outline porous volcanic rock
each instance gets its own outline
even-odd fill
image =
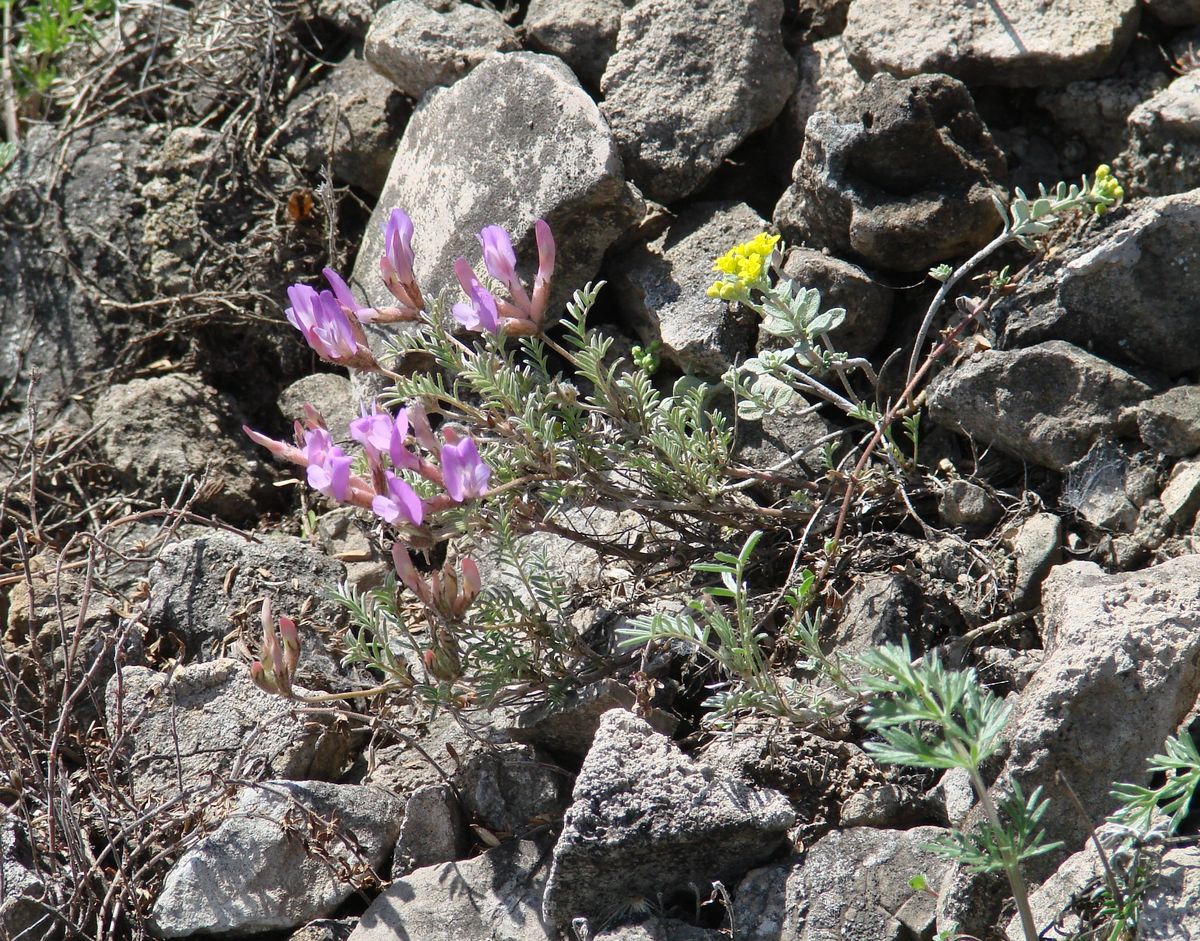
[[[555,55],[563,60],[584,83],[593,88],[598,88],[610,57],[615,50],[622,15],[635,0],[531,0],[522,23],[530,45],[537,50]]]
[[[1167,87],[1141,103],[1130,113],[1127,124],[1128,145],[1119,162],[1130,169],[1130,187],[1140,195],[1166,195],[1188,191],[1200,186],[1200,71],[1192,71],[1177,78]]]

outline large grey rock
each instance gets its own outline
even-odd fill
[[[892,0],[856,0],[851,7],[843,37],[855,67],[868,76],[882,70],[897,75],[943,72],[972,83],[1014,86],[1040,86],[1099,76],[1114,68],[1136,33],[1139,12],[1137,0],[1069,0],[1048,5],[1036,0],[1007,0],[1002,4],[968,4],[953,0],[913,0],[899,16]]]
[[[785,238],[841,255],[851,254],[881,268],[915,271],[974,250],[986,243],[1001,226],[990,192],[1005,179],[1006,163],[983,123],[965,86],[948,76],[932,75],[900,80],[882,74],[877,76],[835,114],[819,111],[808,120],[802,154],[792,170],[792,184],[776,204],[773,219]]]
[[[803,857],[751,872],[738,886],[736,894],[737,937],[746,941],[898,941],[931,936],[936,903],[927,893],[911,889],[908,880],[921,873],[935,892],[951,865],[933,854],[925,845],[947,831],[928,826],[903,831],[856,828],[831,832],[812,845]]]
[[[6,939],[51,937],[57,921],[52,910],[43,907],[43,903],[52,909],[52,900],[47,893],[47,887],[35,870],[31,846],[26,831],[18,823],[15,816],[6,813],[0,820],[0,936]]]
[[[456,257],[465,256],[474,263],[481,257],[477,233],[489,223],[504,226],[513,238],[521,272],[529,278],[537,264],[532,224],[544,217],[557,237],[556,282],[559,296],[567,297],[595,275],[602,256],[615,239],[642,214],[642,202],[627,186],[614,140],[599,110],[564,64],[551,57],[526,52],[493,57],[452,87],[427,96],[410,121],[367,229],[355,263],[354,277],[372,304],[389,304],[391,296],[382,285],[378,266],[383,243],[381,227],[393,207],[403,207],[414,221],[415,272],[428,298],[455,282],[451,267]]]
[[[302,649],[298,675],[302,685],[343,688],[346,674],[331,646],[332,633],[347,622],[345,610],[324,595],[345,579],[345,567],[306,541],[295,537],[277,536],[253,540],[227,532],[214,532],[165,547],[150,574],[150,595],[144,618],[148,627],[164,636],[172,633],[184,641],[188,658],[219,656],[232,626],[240,627],[246,644],[255,651],[262,632],[259,619],[262,599],[269,594],[274,612],[297,619]]]
[[[1182,385],[1170,389],[1141,403],[1137,410],[1137,424],[1140,437],[1147,446],[1169,456],[1178,457],[1188,456],[1200,450],[1200,385]]]
[[[568,772],[556,766],[546,757],[528,746],[510,746],[481,752],[469,760],[456,776],[457,790],[464,809],[469,817],[493,832],[520,833],[559,818],[568,804],[570,779]]]
[[[652,199],[669,204],[698,190],[729,154],[751,134],[768,126],[781,111],[796,84],[796,67],[783,45],[780,27],[783,10],[782,0],[643,0],[623,15],[615,54],[610,57],[602,82],[603,109],[619,142],[630,176]]]
[[[938,377],[929,393],[930,418],[942,426],[957,430],[1019,458],[1058,471],[1086,455],[1100,434],[1115,431],[1118,411],[1149,396],[1150,388],[1129,373],[1066,342],[1054,340],[1023,349],[984,351]]]
[[[228,658],[181,667],[169,675],[140,667],[126,667],[110,680],[106,693],[106,719],[111,740],[124,742],[123,756],[130,771],[131,791],[141,807],[174,797],[183,788],[199,787],[199,796],[221,791],[225,776],[251,777],[255,774],[287,779],[332,778],[340,772],[349,754],[350,732],[326,716],[297,714],[295,703],[264,692],[251,682],[246,664]]]
[[[394,0],[375,12],[365,41],[364,54],[365,60],[405,95],[418,99],[433,86],[453,84],[493,52],[519,49],[516,35],[495,10],[455,0]]]
[[[653,731],[648,724],[621,709],[606,713],[578,777],[554,856],[543,905],[547,922],[564,928],[576,917],[605,918],[636,897],[649,897],[718,879],[727,883],[776,852],[795,817],[785,798],[776,792],[752,789],[733,775],[687,759],[669,739]]]
[[[646,344],[660,339],[662,356],[682,369],[717,377],[751,350],[758,328],[757,317],[723,301],[708,297],[705,290],[715,281],[714,260],[730,248],[761,233],[769,224],[744,202],[700,202],[689,207],[656,239],[628,250],[613,262],[613,286],[624,310],[625,318]]]
[[[1075,248],[1068,248],[1054,264],[997,307],[997,315],[1008,320],[1003,333],[1005,346],[1024,346],[1050,339],[1062,339],[1118,362],[1133,362],[1176,377],[1200,369],[1200,323],[1191,300],[1200,290],[1200,189],[1186,193],[1139,201],[1124,215]]]
[[[240,431],[242,422],[233,400],[195,378],[180,373],[148,379],[137,379],[105,389],[93,405],[93,420],[100,430],[97,439],[103,454],[126,486],[136,487],[141,497],[173,503],[185,489],[187,479],[208,479],[193,507],[237,522],[256,518],[278,499],[269,484],[262,449],[256,449]]]
[[[525,841],[508,841],[480,856],[468,860],[423,868],[395,881],[367,908],[349,941],[442,941],[446,939],[486,939],[490,941],[547,941],[551,936],[543,925],[540,904],[547,877],[546,855],[536,843]]]
[[[289,122],[284,141],[284,151],[290,159],[310,172],[319,173],[329,163],[334,177],[378,196],[386,179],[396,145],[411,114],[412,105],[392,83],[376,71],[362,58],[351,55],[335,65],[325,80],[308,88],[289,102],[286,118]]]
[[[232,811],[214,831],[186,852],[168,873],[150,916],[154,934],[164,938],[257,933],[301,926],[312,919],[329,915],[356,890],[363,874],[379,866],[396,840],[404,808],[394,797],[376,788],[315,782],[266,781],[243,789]]]
[[[1192,71],[1175,79],[1169,86],[1141,103],[1130,113],[1127,124],[1128,146],[1120,162],[1131,170],[1130,182],[1139,194],[1164,195],[1188,191],[1200,185],[1200,72]]]
[[[594,88],[598,87],[610,57],[615,50],[622,15],[633,0],[531,0],[522,24],[530,45],[538,50],[555,55],[568,64],[581,81]]]
[[[1143,901],[1138,926],[1139,938],[1143,941],[1182,941],[1200,938],[1200,848],[1193,846],[1181,846],[1169,850],[1164,854],[1154,875],[1152,886]]]

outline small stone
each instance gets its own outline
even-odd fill
[[[356,882],[341,875],[380,864],[396,839],[403,809],[397,800],[383,791],[367,787],[316,782],[266,781],[243,789],[234,808],[217,829],[185,852],[168,874],[150,916],[156,936],[166,938],[258,932],[299,927],[314,918],[329,915],[356,890]],[[311,852],[310,844],[322,847],[319,853]]]
[[[904,803],[906,796],[899,788],[892,784],[884,784],[862,790],[854,794],[843,804],[839,825],[844,828],[855,827],[887,828],[902,823],[905,815]]]
[[[510,840],[474,859],[421,868],[395,881],[366,909],[349,941],[395,941],[400,938],[422,941],[437,939],[487,939],[491,941],[546,941],[548,933],[541,920],[540,905],[546,882],[545,852],[535,842]]]
[[[1137,30],[1139,7],[1137,0],[1063,0],[1048,6],[1038,0],[1006,0],[1002,12],[982,11],[956,0],[918,0],[906,6],[904,16],[898,16],[892,0],[857,0],[851,6],[843,36],[852,63],[865,76],[884,71],[897,75],[945,73],[973,84],[1040,87],[1103,75],[1117,65]],[[938,23],[936,30],[927,29],[929,23]]]
[[[758,326],[758,318],[723,301],[708,297],[705,290],[715,281],[714,259],[735,245],[753,238],[767,228],[769,224],[745,203],[701,202],[686,208],[662,235],[619,256],[614,265],[613,285],[630,323],[645,345],[660,340],[662,356],[682,369],[716,377],[750,352]]]
[[[1178,463],[1173,470],[1168,482],[1161,495],[1161,502],[1168,517],[1178,526],[1187,528],[1200,507],[1200,460],[1185,460]]]
[[[962,768],[952,768],[945,772],[929,794],[932,803],[941,809],[947,824],[952,827],[959,827],[976,803],[977,796],[971,781],[969,772]]]
[[[39,902],[46,897],[46,885],[36,872],[27,833],[12,814],[0,815],[0,887],[4,888],[0,900],[0,936],[7,938],[33,938],[52,937],[57,920],[52,912],[46,910]]]
[[[439,784],[419,788],[409,796],[404,809],[404,817],[395,846],[391,875],[393,879],[410,874],[417,869],[457,860],[466,854],[467,846],[466,832],[461,807],[453,789],[449,785]]]
[[[939,502],[939,512],[946,523],[953,526],[986,527],[996,523],[1002,512],[1000,507],[984,488],[970,481],[955,478],[946,485]]]
[[[578,777],[561,836],[555,849],[543,906],[546,922],[564,929],[574,918],[603,919],[635,900],[720,880],[729,884],[751,866],[768,858],[782,843],[795,816],[786,799],[776,792],[749,788],[735,776],[687,759],[669,739],[653,731],[645,722],[620,709],[606,713]]]
[[[1013,606],[1019,610],[1035,606],[1038,601],[1041,585],[1051,569],[1061,559],[1062,521],[1057,515],[1043,512],[1035,514],[1022,523],[1011,543],[1016,572],[1012,590]]]
[[[610,57],[615,50],[622,15],[634,0],[530,0],[523,24],[530,45],[538,50],[552,54],[562,59],[584,83],[593,88],[598,88]]]
[[[364,47],[365,60],[407,97],[417,99],[433,86],[451,84],[466,74],[491,53],[519,49],[518,37],[495,10],[453,0],[396,0],[382,7],[374,14]]]
[[[440,710],[431,718],[401,728],[404,735],[399,743],[386,745],[375,750],[370,762],[360,758],[354,769],[365,783],[381,787],[405,799],[422,788],[447,783],[462,764],[483,751],[488,745],[481,733],[464,728],[449,712]]]
[[[386,561],[378,544],[373,545],[369,532],[371,523],[365,520],[360,512],[349,508],[339,508],[321,516],[317,524],[322,546],[329,557],[344,564],[346,569],[345,584],[357,591],[368,591],[382,586],[389,574],[395,572],[390,558]]]
[[[898,643],[910,634],[910,628],[919,621],[920,603],[920,590],[918,585],[906,576],[892,573],[865,577],[852,586],[847,596],[836,630],[830,642],[832,650],[845,657],[855,657],[883,644]]]
[[[1147,446],[1173,457],[1186,457],[1200,451],[1200,386],[1184,385],[1172,388],[1141,403],[1137,409],[1137,423],[1140,436]]]
[[[1112,431],[1115,415],[1121,408],[1135,404],[1150,395],[1150,389],[1129,373],[1066,342],[1054,340],[1023,349],[985,351],[945,372],[934,382],[929,395],[930,417],[938,424],[962,432],[1024,460],[1059,471],[1085,456],[1101,434]]]
[[[750,135],[767,127],[777,117],[796,85],[796,66],[783,45],[780,27],[783,11],[782,0],[643,0],[623,14],[616,49],[602,78],[603,110],[620,145],[630,176],[652,200],[669,204],[698,190],[729,154]]]
[[[1068,857],[1048,879],[1030,893],[1029,902],[1035,925],[1043,936],[1064,935],[1069,938],[1075,933],[1083,933],[1088,929],[1071,903],[1083,895],[1088,886],[1104,875],[1100,859],[1093,843],[1089,841],[1084,849]],[[1006,933],[1009,941],[1026,941],[1019,913],[1008,922]]]
[[[1193,846],[1180,846],[1168,850],[1163,856],[1154,875],[1153,885],[1143,900],[1138,925],[1138,934],[1140,941],[1173,941],[1200,936],[1200,848]]]
[[[386,0],[317,0],[316,11],[320,18],[332,24],[341,31],[358,40],[365,39],[376,11],[385,4]]]
[[[1126,493],[1126,477],[1130,462],[1124,452],[1105,438],[1100,438],[1084,457],[1065,468],[1067,478],[1063,492],[1063,502],[1071,507],[1086,521],[1099,529],[1129,533],[1136,529],[1137,509]]]
[[[567,807],[570,781],[568,773],[528,746],[508,746],[482,752],[468,761],[457,776],[457,789],[464,811],[470,820],[479,823],[494,833],[523,833],[529,829],[558,819]]]

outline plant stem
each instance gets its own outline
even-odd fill
[[[0,23],[0,95],[3,101],[3,116],[6,139],[14,145],[19,142],[20,131],[16,107],[16,94],[12,74],[12,14],[11,3],[3,2],[3,17]]]
[[[1004,868],[1020,917],[1026,941],[1038,941],[1038,933],[1029,901],[1027,888],[1019,869],[1019,858],[1014,856],[1011,841],[1007,841],[1001,845],[1002,860]],[[971,781],[994,833],[998,836],[1004,832],[994,803],[977,767],[967,766]]]

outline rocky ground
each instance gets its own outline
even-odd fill
[[[745,713],[732,729],[713,729],[699,705],[714,669],[684,648],[612,660],[551,700],[435,710],[399,697],[313,707],[268,694],[250,680],[261,599],[302,620],[304,690],[349,693],[378,679],[346,663],[348,617],[327,590],[378,587],[391,565],[365,515],[306,492],[239,430],[244,423],[282,436],[310,402],[340,429],[377,390],[362,376],[320,363],[283,319],[286,287],[332,264],[375,306],[390,302],[377,270],[383,219],[402,206],[416,223],[417,275],[430,296],[454,287],[450,268],[487,224],[504,225],[524,254],[542,217],[558,239],[555,306],[588,281],[606,280],[596,316],[618,352],[658,342],[662,388],[686,372],[710,380],[773,343],[751,313],[707,296],[715,256],[767,229],[787,242],[783,272],[848,311],[836,341],[879,371],[878,402],[898,396],[922,316],[939,286],[927,269],[965,261],[999,232],[993,197],[1113,166],[1125,204],[1101,216],[1068,218],[1034,247],[1007,246],[955,290],[989,303],[923,387],[921,442],[906,468],[853,500],[839,563],[822,586],[825,649],[847,657],[900,638],[977,672],[1014,709],[989,778],[1046,788],[1055,850],[1028,863],[1037,925],[1064,939],[1107,927],[1091,898],[1103,874],[1088,832],[1114,810],[1113,784],[1149,782],[1145,762],[1200,715],[1200,10],[1198,0],[524,0],[503,6],[454,0],[198,0],[190,5],[130,0],[64,55],[50,102],[23,120],[16,159],[0,174],[0,606],[5,626],[0,701],[0,937],[338,939],[681,939],[910,941],[936,935],[1019,939],[1004,885],[931,854],[930,839],[981,817],[969,783],[954,773],[880,765],[854,713],[803,724]],[[612,513],[581,543],[553,533],[530,535],[573,585],[571,615],[599,634],[652,607],[665,582],[639,572]],[[1138,938],[1200,936],[1200,853],[1192,817],[1172,843],[1149,848]],[[739,464],[761,470],[849,425],[826,409],[770,415],[739,427]],[[820,559],[826,525],[778,531],[787,558]],[[713,546],[692,543],[661,552],[676,592]],[[810,453],[804,486],[846,487]],[[788,490],[764,475],[757,506],[786,506]],[[774,596],[784,574],[762,571],[754,591]],[[934,332],[957,324],[951,303]]]

